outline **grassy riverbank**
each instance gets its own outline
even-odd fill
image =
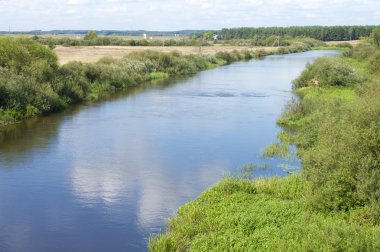
[[[323,58],[307,65],[305,71],[292,83],[300,98],[290,101],[279,121],[284,130],[279,135],[279,142],[268,147],[263,153],[268,156],[283,155],[290,145],[297,145],[297,155],[301,159],[302,169],[299,173],[288,177],[250,180],[233,178],[227,178],[203,193],[196,201],[190,202],[179,209],[177,216],[170,220],[167,232],[151,238],[149,243],[150,251],[380,251],[380,75],[380,29],[370,39],[345,52],[342,58]]]
[[[196,200],[185,205],[178,210],[178,215],[168,223],[168,231],[163,235],[151,238],[149,246],[150,251],[305,251],[377,251],[380,247],[380,228],[366,223],[363,213],[366,209],[358,209],[348,212],[329,212],[317,211],[311,207],[305,199],[308,185],[301,175],[294,175],[289,177],[251,180],[227,178],[206,191]]]

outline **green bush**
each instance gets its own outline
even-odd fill
[[[311,181],[312,197],[313,204],[319,208],[331,210],[345,210],[355,206],[367,205],[371,204],[376,205],[380,204],[380,117],[380,99],[376,96],[367,96],[354,102],[351,106],[339,108],[333,107],[326,108],[326,112],[315,118],[313,122],[316,129],[315,142],[308,148],[303,148],[302,153],[304,173],[308,180]],[[311,135],[310,126],[309,129],[299,132],[299,138],[309,138]]]
[[[305,70],[301,74],[298,78],[293,81],[294,88],[308,87],[315,86],[319,87],[336,86],[352,86],[362,80],[355,70],[350,64],[339,58],[317,58],[313,64],[308,63]]]
[[[373,74],[380,74],[380,51],[377,51],[377,52],[370,57],[369,56],[368,65],[368,70]]]
[[[372,55],[375,53],[376,49],[372,44],[363,42],[359,44],[352,49],[344,53],[345,56],[354,58],[355,59],[359,60],[363,60],[367,59]]]
[[[371,38],[374,45],[378,48],[380,48],[380,27],[378,27],[374,29],[371,35]]]
[[[225,62],[227,63],[225,64],[229,64],[233,62],[238,60],[238,56],[237,58],[236,54],[228,52],[219,52],[215,54],[215,56],[216,58]]]
[[[347,42],[343,42],[345,43],[339,43],[335,45],[335,47],[342,48],[347,48],[352,49],[355,47],[351,46],[353,45]]]
[[[53,86],[54,90],[62,97],[68,98],[70,101],[70,103],[79,103],[85,99],[90,89],[90,83],[85,74],[85,67],[83,63],[79,62],[69,62],[60,68],[57,77],[56,81]]]
[[[58,68],[57,57],[53,51],[46,47],[30,39],[24,38],[15,38],[5,37],[0,39],[0,66],[18,74],[29,73],[32,68],[35,72],[37,70],[43,73],[49,73],[53,72]],[[38,66],[34,65],[38,64]]]
[[[365,219],[373,224],[380,224],[380,164],[380,80],[375,79],[369,84],[356,85],[356,96],[352,97],[353,90],[348,88],[311,88],[303,89],[296,91],[301,95],[301,99],[288,107],[280,122],[292,126],[297,126],[293,132],[291,140],[298,146],[298,153],[302,159],[303,174],[309,183],[308,201],[316,209],[327,212],[334,211],[347,211],[359,207],[368,207]]]

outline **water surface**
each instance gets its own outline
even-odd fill
[[[140,90],[136,90],[116,99],[92,105],[80,106],[60,114],[24,122],[0,131],[0,251],[146,251],[149,234],[164,230],[166,219],[175,213],[178,207],[188,201],[196,198],[203,190],[219,180],[227,172],[233,172],[246,163],[264,162],[258,158],[262,148],[274,141],[279,129],[275,123],[282,111],[285,103],[291,96],[291,80],[299,75],[306,63],[320,56],[332,56],[338,53],[333,51],[312,51],[298,54],[267,57],[260,61],[241,62],[200,73],[192,77],[181,78]],[[284,171],[276,166],[282,160],[266,160],[272,169],[257,172],[256,176],[286,175]]]

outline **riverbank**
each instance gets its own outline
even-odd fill
[[[308,51],[313,45],[301,42],[285,47],[280,47],[275,51],[253,50],[234,50],[229,52],[219,51],[213,55],[195,54],[185,55],[178,52],[162,52],[150,50],[132,52],[125,57],[118,59],[106,56],[95,63],[85,63],[77,61],[72,61],[60,67],[58,57],[52,50],[28,38],[17,38],[5,37],[0,39],[0,50],[1,54],[0,63],[0,127],[28,118],[41,116],[61,111],[71,105],[99,100],[107,94],[142,84],[152,80],[166,78],[170,76],[189,75],[208,69],[242,60],[258,59],[264,56],[277,53],[282,54]]]
[[[290,145],[297,145],[297,154],[301,159],[302,171],[288,177],[250,180],[231,178],[227,178],[203,193],[196,201],[190,202],[179,209],[177,216],[170,220],[166,233],[151,237],[149,244],[150,251],[318,251],[376,251],[380,249],[379,181],[380,133],[380,54],[376,44],[370,40],[359,45],[344,53],[345,57],[335,59],[323,58],[307,65],[306,70],[292,84],[301,98],[290,101],[278,122],[285,130],[279,134],[279,142],[268,147],[264,152],[265,156],[286,155]]]
[[[149,251],[376,251],[380,245],[380,227],[361,223],[364,210],[359,209],[349,212],[330,212],[316,211],[307,203],[307,182],[299,175],[293,175],[288,177],[250,180],[244,179],[226,178],[211,188],[207,190],[195,201],[188,203],[180,208],[176,217],[170,220],[166,234],[150,238]]]

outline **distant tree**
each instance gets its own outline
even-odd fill
[[[208,40],[213,40],[214,38],[213,39],[214,32],[205,32],[203,35],[203,39],[207,41]]]
[[[376,47],[380,48],[380,27],[379,27],[375,29],[374,29],[371,36],[372,36],[373,41],[376,46]]]
[[[86,40],[94,40],[98,38],[98,36],[96,32],[97,31],[88,31],[88,32],[84,38]]]

